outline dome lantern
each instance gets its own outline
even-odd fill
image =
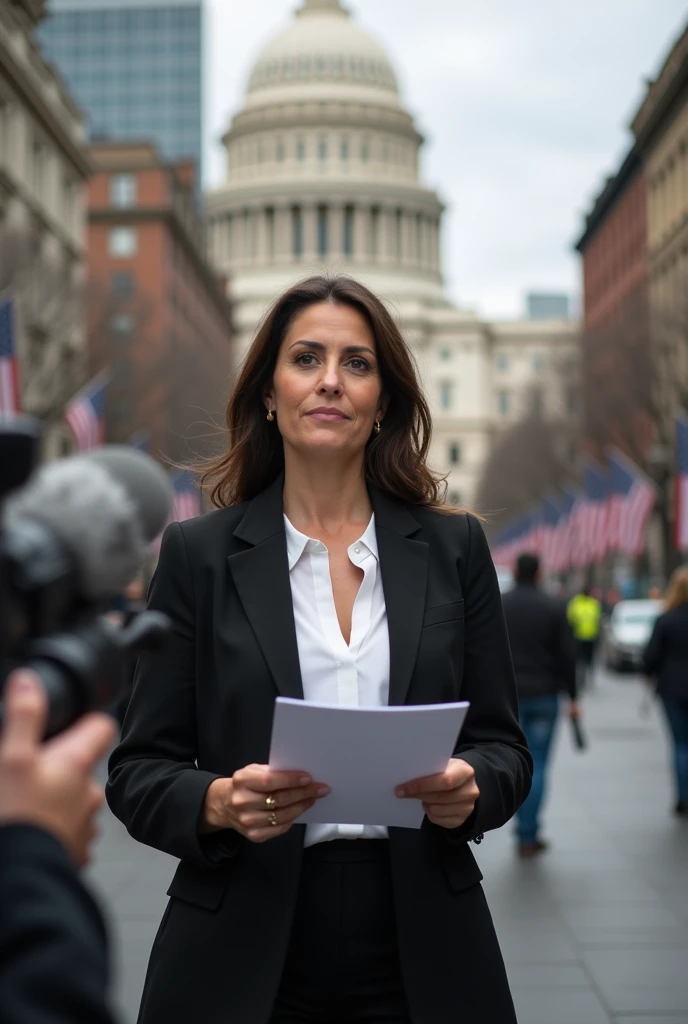
[[[296,17],[302,17],[315,14],[326,13],[332,15],[338,15],[346,17],[350,17],[350,12],[341,6],[340,0],[304,0],[303,6],[296,11]]]

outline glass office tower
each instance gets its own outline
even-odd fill
[[[194,158],[201,173],[202,127],[202,0],[47,0],[48,17],[41,24],[36,36],[47,58],[59,69],[71,92],[87,116],[90,139],[148,139],[156,142],[163,156],[172,159]]]

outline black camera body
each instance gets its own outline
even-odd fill
[[[0,516],[0,688],[14,667],[25,667],[37,672],[47,692],[50,705],[45,738],[64,730],[84,713],[93,710],[106,710],[115,702],[125,684],[131,658],[144,651],[160,650],[170,632],[170,622],[162,613],[144,612],[126,629],[118,627],[105,616],[105,602],[85,596],[75,558],[55,534],[40,522],[21,517],[10,520]],[[0,513],[7,497],[28,483],[38,464],[41,440],[40,424],[26,416],[0,422]]]

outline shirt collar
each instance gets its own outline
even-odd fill
[[[325,546],[318,541],[305,535],[296,529],[285,514],[284,523],[287,544],[288,564],[289,572],[293,569],[303,554],[309,544],[313,550],[325,550]],[[366,529],[360,538],[353,543],[365,546],[374,557],[379,561],[377,541],[375,526],[375,517],[373,513]]]

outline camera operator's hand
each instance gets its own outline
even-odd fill
[[[103,801],[103,791],[90,777],[93,769],[106,752],[115,735],[115,723],[105,714],[87,714],[68,730],[45,743],[41,743],[47,714],[47,699],[39,678],[31,672],[19,669],[11,676],[4,691],[4,725],[0,738],[0,824],[31,824],[50,832],[60,840],[78,867],[87,863],[89,846],[96,833],[94,818]]]

